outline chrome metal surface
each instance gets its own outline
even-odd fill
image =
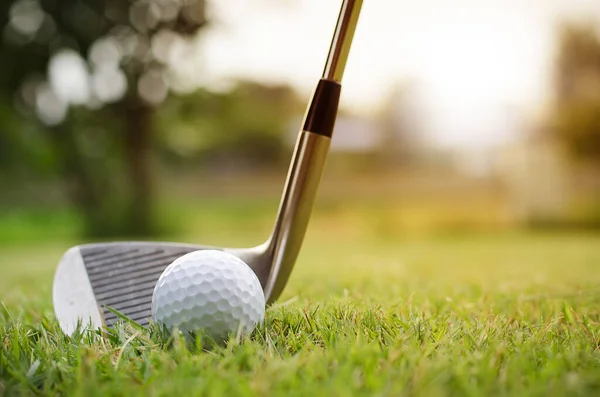
[[[327,60],[323,73],[323,78],[339,82],[341,83],[358,20],[361,10],[363,0],[344,0],[341,8],[336,27],[330,48]]]
[[[97,302],[82,258],[80,252],[79,247],[72,247],[63,255],[55,274],[52,292],[52,297],[55,314],[63,331],[67,334],[72,334],[80,321],[83,327],[99,328],[103,323],[100,308]]]
[[[287,282],[301,247],[303,241],[326,161],[330,145],[331,138],[309,132],[303,131],[299,136],[293,159],[286,182],[274,230],[267,246],[267,250],[272,258],[271,269],[267,283],[264,288],[266,301],[272,302],[278,298]]]

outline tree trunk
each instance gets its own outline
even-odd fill
[[[60,166],[65,181],[67,185],[67,194],[69,198],[78,209],[84,214],[85,226],[84,234],[88,236],[93,236],[105,233],[103,226],[98,223],[102,221],[101,207],[102,207],[101,197],[98,193],[95,182],[86,165],[86,161],[82,156],[73,132],[72,126],[68,121],[60,125],[49,128],[52,141],[60,161]]]
[[[130,229],[132,233],[139,235],[148,235],[154,233],[153,214],[153,188],[151,168],[151,152],[153,108],[143,103],[138,98],[129,100],[124,108],[125,112],[124,118],[125,124],[124,138],[126,161],[130,181],[131,195],[131,200],[128,214],[130,222]]]

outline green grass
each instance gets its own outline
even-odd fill
[[[88,333],[70,338],[61,334],[53,316],[51,298],[52,277],[57,259],[72,242],[0,246],[0,395],[186,395],[385,396],[600,395],[600,236],[591,234],[529,233],[512,232],[412,238],[369,228],[346,214],[315,217],[291,280],[279,303],[268,309],[265,323],[249,337],[233,340],[226,347],[187,349],[178,339],[169,344],[157,336],[127,325],[104,335]],[[219,244],[256,243],[262,239],[270,223],[239,210],[239,225],[232,217],[223,226],[215,220],[188,232],[187,240]]]

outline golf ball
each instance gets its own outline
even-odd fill
[[[253,331],[257,324],[264,320],[265,306],[265,297],[259,281],[252,269],[243,261],[231,254],[215,250],[200,250],[181,256],[169,265],[159,278],[154,290],[152,300],[152,317],[155,323],[162,324],[170,331],[176,327],[181,331],[194,333],[204,331],[216,340],[226,339],[230,333],[236,333],[239,329],[245,334]]]

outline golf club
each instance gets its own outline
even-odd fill
[[[341,89],[341,82],[363,0],[343,0],[323,74],[317,85],[305,114],[302,128],[297,139],[273,231],[267,241],[258,246],[250,248],[228,248],[165,242],[115,242],[78,245],[69,249],[60,260],[55,275],[53,287],[53,306],[62,330],[71,335],[79,323],[86,327],[96,328],[113,325],[119,318],[105,307],[112,307],[129,318],[145,326],[151,320],[151,302],[154,287],[159,277],[168,265],[177,258],[189,252],[205,249],[221,250],[237,256],[251,267],[260,281],[267,303],[271,303],[279,297],[286,284],[294,265],[302,244],[328,153],[337,113]]]

